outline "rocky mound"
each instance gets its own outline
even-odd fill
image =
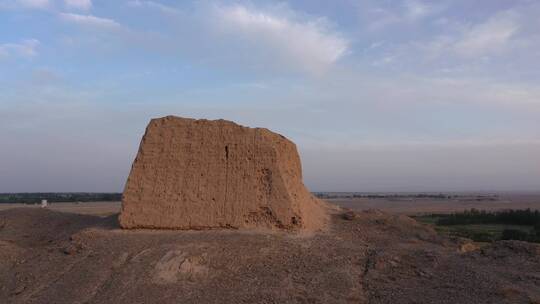
[[[120,223],[123,228],[196,229],[221,228],[240,228],[257,227],[291,229],[320,229],[326,221],[325,205],[310,194],[303,184],[300,159],[294,144],[284,137],[266,129],[244,127],[226,120],[197,120],[169,116],[151,121],[143,138],[124,191]]]
[[[24,208],[19,210],[0,211],[0,303],[161,303],[359,303],[382,304],[438,303],[445,304],[540,303],[540,249],[538,245],[515,241],[495,242],[467,252],[460,251],[464,240],[445,239],[431,229],[407,217],[371,211],[352,213],[348,216],[332,215],[327,232],[300,236],[280,230],[243,232],[226,230],[178,231],[121,230],[111,217],[93,217],[36,209]]]

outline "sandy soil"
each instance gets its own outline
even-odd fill
[[[430,228],[419,224],[407,216],[371,211],[333,215],[330,231],[313,235],[300,235],[281,232],[220,230],[206,231],[128,231],[119,229],[116,215],[106,217],[67,213],[37,208],[16,208],[0,211],[0,303],[540,303],[540,248],[536,245],[519,242],[497,242],[482,248],[466,241],[441,237]]]
[[[535,210],[540,210],[540,194],[505,194],[500,196],[498,201],[455,200],[419,199],[372,199],[364,198],[328,199],[327,201],[337,205],[355,210],[363,210],[376,209],[388,212],[411,215],[430,213],[449,213],[474,208],[484,210],[525,209],[529,208]]]
[[[103,216],[108,216],[119,213],[121,206],[121,202],[86,202],[82,203],[62,202],[56,203],[50,203],[47,209],[56,211],[80,214]],[[12,204],[0,204],[0,211],[16,208],[31,209],[41,209],[40,205]]]
[[[419,199],[412,200],[370,199],[365,198],[343,199],[327,199],[326,201],[337,205],[343,207],[359,211],[377,209],[382,211],[401,214],[412,215],[427,213],[446,213],[473,208],[487,210],[518,209],[524,209],[528,208],[536,210],[540,210],[540,194],[504,194],[500,196],[498,201],[451,200]],[[107,216],[120,212],[121,202],[100,202],[66,203],[51,203],[48,208],[55,211],[92,215]],[[39,205],[9,204],[0,204],[0,211],[15,208],[39,208]]]

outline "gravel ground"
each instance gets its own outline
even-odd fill
[[[439,236],[431,229],[406,216],[369,211],[334,214],[328,231],[310,235],[294,234],[277,231],[247,231],[225,230],[199,231],[126,231],[119,229],[116,215],[105,217],[67,213],[35,208],[22,208],[0,211],[0,303],[540,303],[540,246],[514,241],[499,242],[481,247],[466,240],[450,239]]]

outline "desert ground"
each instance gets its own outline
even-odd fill
[[[51,204],[50,208],[3,206],[0,212],[0,302],[5,303],[540,303],[540,246],[518,241],[500,241],[480,246],[467,240],[440,236],[430,227],[417,222],[406,215],[373,210],[369,204],[358,207],[356,212],[334,210],[328,230],[312,234],[290,233],[274,230],[246,231],[236,230],[184,231],[125,230],[119,228],[117,218],[120,203],[86,203],[82,204]],[[380,204],[395,210],[395,205]]]
[[[326,199],[327,202],[346,208],[358,211],[362,211],[375,209],[386,212],[409,215],[416,215],[432,213],[446,213],[457,212],[473,208],[492,211],[510,209],[525,209],[540,210],[540,193],[507,193],[505,194],[499,194],[497,200],[493,201],[479,201],[472,199],[444,199],[420,198],[410,199],[400,198],[396,199],[386,198],[344,198]],[[50,203],[48,209],[56,211],[90,215],[94,215],[103,216],[115,214],[120,212],[121,202],[86,202],[82,203],[62,202],[57,203]],[[0,211],[15,208],[39,208],[39,205],[12,204],[0,204]]]
[[[540,193],[502,193],[497,195],[496,200],[490,201],[480,201],[473,199],[464,198],[446,199],[420,198],[346,198],[326,199],[330,202],[343,207],[361,211],[362,210],[376,209],[387,212],[410,215],[417,215],[433,213],[447,213],[458,212],[473,208],[481,210],[492,211],[511,209],[523,209],[540,210]]]
[[[64,202],[60,202],[56,203],[49,203],[47,209],[55,211],[79,214],[89,215],[104,216],[108,216],[119,213],[121,206],[121,202],[86,202],[82,203]],[[27,209],[33,209],[40,208],[40,206],[36,204],[35,205],[19,204],[0,204],[0,211],[2,211],[16,208]]]

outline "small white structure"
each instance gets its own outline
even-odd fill
[[[48,201],[46,200],[41,200],[41,208],[47,208],[48,205]]]

